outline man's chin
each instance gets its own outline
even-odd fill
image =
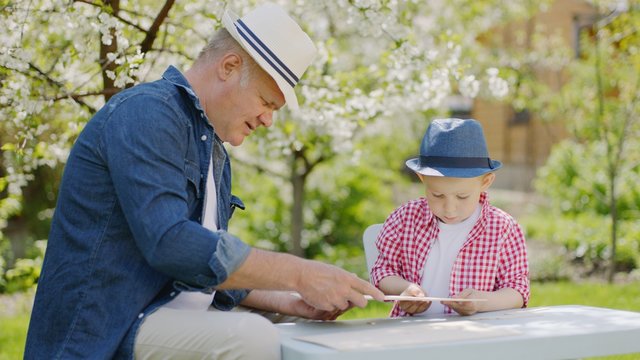
[[[230,145],[234,146],[238,146],[242,144],[245,138],[244,136],[238,139],[232,139],[228,141],[227,141]]]

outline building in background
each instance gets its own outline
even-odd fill
[[[527,110],[517,111],[509,104],[477,99],[471,103],[459,99],[453,100],[450,107],[454,115],[461,117],[469,116],[475,118],[483,124],[491,156],[502,161],[506,166],[500,170],[501,174],[496,179],[495,187],[521,191],[532,191],[532,181],[538,168],[546,162],[553,145],[567,136],[564,124],[560,121],[549,122],[541,120],[539,115]],[[510,24],[494,32],[481,41],[488,41],[492,47],[522,51],[527,51],[527,47],[531,48],[535,29],[544,29],[544,33],[553,34],[569,48],[573,49],[573,56],[580,57],[580,34],[591,29],[595,19],[595,11],[587,2],[576,0],[557,0],[551,4],[547,11],[540,13],[527,21]],[[566,80],[566,74],[560,69],[545,68],[544,64],[539,64],[529,70],[537,80],[543,82],[553,90],[558,90]]]

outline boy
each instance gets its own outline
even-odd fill
[[[386,220],[376,242],[380,254],[370,273],[372,283],[388,295],[403,295],[487,299],[481,302],[464,302],[448,301],[439,303],[400,301],[395,304],[390,316],[424,315],[430,313],[450,313],[454,311],[462,315],[470,315],[478,312],[525,307],[529,298],[528,264],[524,236],[519,225],[509,214],[489,204],[486,191],[495,179],[494,171],[503,166],[500,162],[489,158],[482,127],[474,119],[436,119],[429,126],[421,143],[420,156],[407,161],[406,165],[415,172],[425,186],[425,197],[411,201],[395,210]]]

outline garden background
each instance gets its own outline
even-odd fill
[[[382,221],[404,201],[421,195],[422,187],[404,168],[404,161],[417,153],[420,140],[429,122],[435,117],[474,116],[484,124],[492,156],[506,163],[489,195],[492,203],[512,213],[523,226],[527,237],[533,283],[531,305],[582,304],[640,311],[640,184],[640,5],[638,1],[521,0],[506,2],[495,0],[402,1],[384,0],[288,1],[279,1],[309,33],[320,53],[297,87],[302,111],[280,110],[272,127],[255,132],[240,148],[228,147],[233,159],[234,193],[243,199],[248,209],[235,214],[229,230],[254,246],[325,261],[367,277],[361,239],[365,227]],[[33,292],[37,282],[60,178],[70,147],[85,123],[114,93],[138,83],[157,79],[169,63],[186,70],[219,24],[225,7],[241,14],[263,1],[243,1],[0,0],[0,100],[0,359],[21,358]],[[371,303],[366,309],[350,311],[343,318],[387,316],[388,305]],[[523,124],[525,130],[542,129],[543,137],[509,137],[510,132]],[[560,14],[569,14],[570,33],[550,21]],[[524,145],[524,162],[507,150]]]

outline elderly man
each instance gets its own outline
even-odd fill
[[[298,107],[293,89],[317,52],[310,39],[278,5],[264,5],[239,18],[227,10],[223,20],[224,26],[201,53],[191,69],[183,74],[169,66],[161,80],[133,87],[116,95],[89,121],[73,147],[65,169],[31,319],[25,354],[25,359],[118,358],[216,358],[278,359],[281,355],[277,329],[259,313],[275,313],[311,319],[333,319],[353,305],[366,306],[365,294],[381,300],[383,294],[365,281],[337,267],[288,255],[253,249],[225,230],[234,209],[244,204],[231,194],[230,162],[222,142],[237,146],[256,128],[271,125],[273,112],[285,105]]]

